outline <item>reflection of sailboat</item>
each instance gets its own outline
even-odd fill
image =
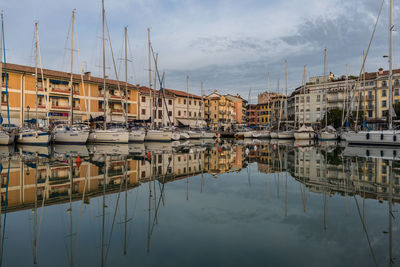
[[[39,157],[49,158],[51,154],[51,147],[49,146],[44,146],[26,145],[18,145],[17,148],[24,156],[32,156],[36,155]]]
[[[9,158],[8,161],[7,178],[6,185],[6,189],[4,207],[4,221],[2,224],[1,219],[2,201],[2,197],[0,196],[0,254],[0,266],[2,266],[4,254],[4,244],[5,234],[7,213],[8,201],[8,190],[10,175],[10,164],[11,158]],[[1,186],[3,182],[2,180],[0,183],[0,193],[1,195]]]
[[[118,144],[95,144],[97,145],[92,144],[87,146],[88,149],[90,154],[94,154],[117,155],[128,155],[129,153],[129,145],[120,143]]]
[[[379,158],[393,160],[400,160],[400,148],[398,147],[390,147],[374,146],[376,147],[370,146],[347,146],[343,151],[343,156],[348,157],[358,157],[375,158]]]
[[[84,145],[67,145],[69,146],[63,145],[55,145],[54,148],[54,153],[69,156],[74,156],[87,157],[89,156],[89,152],[87,147]]]

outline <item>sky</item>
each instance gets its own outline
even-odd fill
[[[149,85],[148,64],[147,28],[151,28],[151,40],[154,51],[158,54],[159,73],[165,72],[165,84],[168,89],[186,90],[186,76],[189,76],[189,92],[201,95],[200,84],[204,81],[204,93],[209,94],[215,89],[222,93],[239,94],[247,100],[251,92],[250,101],[255,104],[257,94],[266,90],[277,91],[277,84],[280,79],[280,91],[284,90],[284,60],[288,61],[288,93],[301,84],[304,64],[307,69],[307,78],[323,74],[324,48],[328,50],[328,71],[338,76],[345,75],[347,63],[351,74],[358,75],[361,67],[363,49],[366,49],[377,17],[381,0],[280,0],[105,0],[106,18],[111,38],[107,38],[107,48],[106,73],[111,77],[116,77],[111,58],[109,39],[113,49],[119,80],[125,80],[123,45],[123,27],[128,26],[128,81],[133,84]],[[76,31],[82,68],[96,76],[102,76],[101,23],[101,0],[73,0],[65,1],[43,0],[20,0],[16,1],[0,0],[0,6],[4,13],[7,62],[18,64],[34,65],[34,23],[38,22],[41,61],[44,68],[66,71],[70,70],[71,26],[71,10],[76,10]],[[366,71],[372,72],[381,67],[388,68],[387,60],[382,56],[388,53],[388,26],[389,4],[386,0],[366,64]],[[400,20],[397,16],[400,7],[395,6],[394,17],[394,68],[399,67],[400,57],[398,50],[400,39],[397,31]],[[77,44],[74,43],[74,72],[80,72]]]

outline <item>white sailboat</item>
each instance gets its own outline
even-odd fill
[[[145,141],[157,141],[168,142],[172,140],[172,131],[168,129],[154,129],[154,116],[155,116],[153,108],[154,107],[154,103],[152,95],[152,91],[151,86],[152,88],[151,75],[151,49],[150,32],[150,28],[148,28],[148,53],[149,75],[149,80],[150,96],[151,118],[151,128],[147,130],[146,129]],[[155,64],[156,71],[157,71],[157,64]]]
[[[2,68],[3,64],[3,60],[2,56],[4,51],[4,65],[5,81],[5,85],[7,97],[7,108],[8,124],[9,128],[8,131],[5,129],[1,127],[0,132],[0,145],[9,145],[14,143],[15,135],[10,128],[10,123],[8,95],[8,89],[7,68],[5,54],[5,45],[4,32],[4,28],[3,13],[1,13],[1,23],[0,44],[0,71],[1,75],[3,73]],[[0,91],[2,91],[2,79],[0,79]],[[3,119],[1,115],[1,104],[0,107],[0,112],[1,122]]]
[[[393,81],[392,60],[393,56],[392,42],[393,20],[393,0],[390,0],[390,11],[389,18],[390,16],[389,39],[389,75],[388,79],[389,97],[388,125],[388,130],[372,131],[349,131],[342,133],[343,138],[350,144],[378,145],[390,145],[395,146],[400,145],[400,131],[393,129],[392,121],[394,113],[393,106],[393,94],[392,85]],[[364,60],[362,69],[364,68],[365,62],[365,57]]]
[[[23,127],[20,131],[17,137],[17,142],[21,144],[46,145],[51,141],[51,134],[47,131],[39,129],[38,118],[38,105],[36,104],[36,115],[35,123],[34,127]],[[37,27],[39,23],[35,22],[35,75],[36,103],[38,102],[38,78],[37,63],[39,45],[38,34],[38,29]],[[43,80],[43,72],[42,74],[42,82]],[[23,112],[23,108],[21,108],[21,112]]]
[[[293,130],[289,130],[288,125],[288,119],[287,100],[287,61],[285,60],[285,100],[284,115],[285,113],[285,130],[283,131],[279,131],[278,134],[278,138],[281,139],[293,139],[294,137],[294,132]]]
[[[104,116],[103,129],[94,129],[90,132],[88,140],[93,142],[100,143],[129,143],[129,131],[124,128],[119,128],[107,129],[107,112],[108,102],[106,97],[107,93],[106,87],[105,54],[105,15],[104,0],[102,2],[102,46],[103,68],[103,80],[104,112]],[[114,70],[117,76],[117,74],[114,61]],[[107,37],[111,46],[110,36]],[[119,82],[118,87],[119,89]],[[118,82],[118,76],[117,79]]]
[[[305,125],[305,120],[306,100],[305,92],[306,76],[306,68],[304,65],[303,80],[303,125],[298,129],[294,131],[294,136],[295,140],[310,140],[315,138],[315,132],[313,128]]]
[[[75,15],[75,10],[72,11],[71,36],[71,53],[70,86],[70,96],[69,100],[70,106],[70,120],[69,125],[64,124],[62,125],[58,125],[54,128],[53,133],[54,141],[57,143],[80,144],[85,144],[88,139],[89,133],[88,129],[84,129],[79,125],[74,126],[73,105],[74,98],[73,77],[73,62],[74,40],[74,35],[75,27],[74,29]]]

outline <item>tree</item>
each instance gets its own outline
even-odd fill
[[[321,124],[324,128],[326,117],[328,118],[327,123],[328,121],[327,125],[331,125],[335,128],[339,128],[341,127],[342,119],[342,109],[336,107],[327,111],[324,116],[321,122]]]

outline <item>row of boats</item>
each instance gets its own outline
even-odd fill
[[[90,129],[88,125],[82,124],[76,124],[72,125],[66,124],[58,124],[51,131],[41,128],[35,129],[31,127],[24,127],[20,129],[15,129],[8,131],[3,128],[0,132],[0,145],[9,145],[15,142],[22,144],[30,144],[45,145],[51,142],[71,144],[84,144],[88,142],[101,143],[125,143],[132,142],[155,141],[163,142],[174,141],[189,139],[211,139],[219,137],[217,132],[198,129],[192,130],[180,130],[172,128],[157,129],[135,128],[129,129],[121,127],[110,127],[106,129]]]

